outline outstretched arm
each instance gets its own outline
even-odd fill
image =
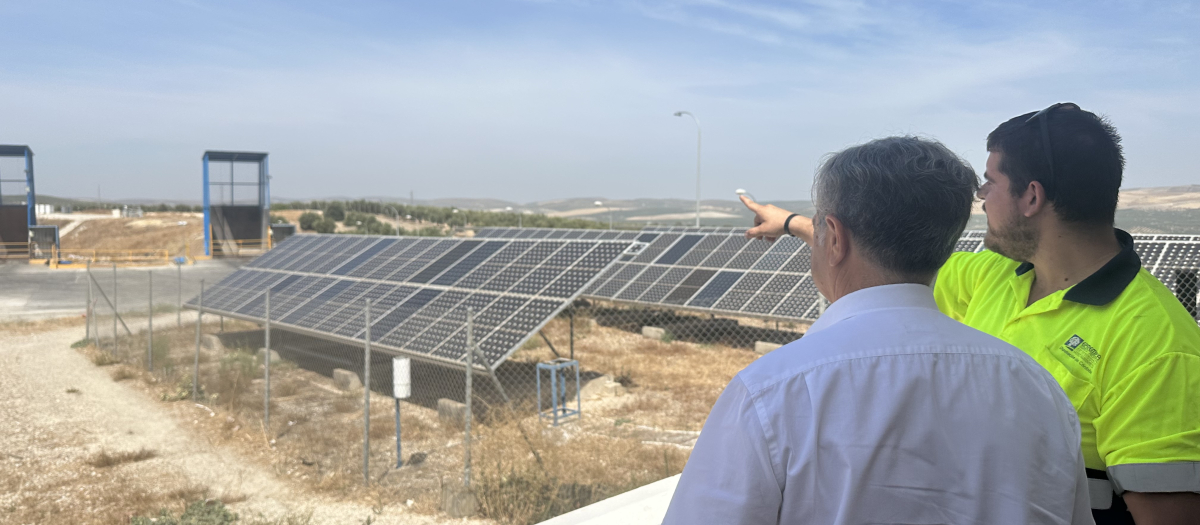
[[[755,226],[746,232],[747,238],[756,238],[769,241],[773,241],[789,233],[800,238],[809,245],[813,244],[814,230],[811,218],[800,216],[793,218],[788,225],[788,231],[784,232],[784,223],[792,213],[788,211],[773,205],[756,203],[745,195],[741,195],[740,199],[747,208],[755,214],[754,222]]]

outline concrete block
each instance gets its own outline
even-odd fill
[[[281,358],[277,351],[271,349],[270,354],[270,359],[272,363],[276,363],[280,362]],[[266,348],[259,348],[258,355],[259,359],[265,359]]]
[[[343,369],[333,369],[333,378],[335,383],[340,390],[347,391],[352,391],[361,389],[362,385],[361,381],[357,374],[351,371]]]
[[[437,401],[437,409],[439,418],[442,422],[458,426],[465,425],[466,417],[466,404],[449,399],[442,398]]]
[[[645,337],[657,340],[661,340],[665,338],[667,332],[664,328],[651,326],[643,326],[642,329],[642,335]]]
[[[756,353],[762,355],[770,352],[781,347],[783,345],[775,343],[762,341],[756,341],[754,348]]]
[[[585,383],[581,389],[580,394],[583,399],[595,399],[607,397],[614,397],[624,395],[625,391],[624,386],[614,380],[613,376],[607,374]]]
[[[203,334],[201,337],[201,347],[208,350],[218,353],[224,353],[225,348],[220,338],[213,334]]]
[[[453,482],[442,485],[442,510],[448,514],[451,518],[464,518],[472,516],[476,513],[477,507],[476,498],[470,490],[459,483]]]

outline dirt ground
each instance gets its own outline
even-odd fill
[[[179,511],[190,500],[218,498],[243,516],[274,520],[300,517],[316,523],[440,523],[447,519],[440,511],[441,485],[460,482],[464,442],[461,425],[440,421],[433,403],[413,398],[402,404],[406,467],[396,470],[392,402],[385,394],[371,396],[371,486],[362,484],[362,393],[340,391],[324,368],[297,364],[288,357],[331,351],[325,347],[291,344],[280,334],[277,347],[285,357],[272,365],[272,425],[262,426],[262,359],[252,351],[261,343],[239,344],[234,332],[262,335],[252,323],[226,321],[227,344],[202,349],[200,372],[201,404],[190,401],[194,317],[176,329],[173,314],[156,317],[155,374],[142,371],[145,338],[125,340],[116,355],[89,345],[71,348],[84,332],[81,319],[0,324],[0,428],[9,429],[0,444],[0,522],[29,523],[63,520],[78,523],[120,523],[163,507]],[[480,405],[474,436],[474,481],[481,514],[502,523],[534,523],[680,472],[712,405],[732,376],[759,356],[745,346],[654,340],[580,316],[576,320],[576,354],[585,377],[601,384],[584,398],[583,418],[554,428],[534,415],[535,395],[513,389],[515,412]],[[499,371],[503,382],[523,381],[534,363],[554,357],[549,348],[537,338],[515,353]],[[545,334],[561,345],[571,328],[561,316],[545,327]],[[203,332],[216,335],[219,325],[208,322]],[[129,322],[135,333],[145,323]]]
[[[61,239],[61,247],[66,253],[75,250],[167,250],[171,256],[203,254],[203,217],[197,213],[151,212],[140,218],[122,218],[89,220],[77,226]]]
[[[221,416],[205,406],[187,402],[165,403],[152,399],[133,381],[114,381],[118,376],[112,367],[98,367],[70,345],[81,337],[81,324],[46,322],[38,324],[8,324],[0,336],[0,429],[0,522],[17,524],[48,523],[127,523],[132,515],[150,514],[162,506],[179,512],[186,502],[204,498],[220,498],[245,519],[255,517],[266,519],[296,518],[297,523],[353,523],[436,524],[445,520],[414,513],[403,501],[360,501],[340,499],[314,491],[242,456],[235,448],[223,446],[198,428],[208,426]],[[155,320],[164,324],[174,320],[171,314]]]

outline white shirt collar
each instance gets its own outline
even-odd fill
[[[841,321],[869,311],[897,308],[927,308],[937,310],[932,288],[926,285],[905,283],[869,287],[851,293],[842,297],[827,307],[819,319],[806,331],[811,334],[827,328]]]

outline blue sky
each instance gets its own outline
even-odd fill
[[[694,195],[695,125],[671,113],[691,110],[703,124],[703,197],[728,198],[741,186],[763,199],[807,199],[813,170],[824,154],[873,138],[904,133],[938,138],[982,171],[985,134],[1009,117],[1068,99],[1110,117],[1123,135],[1128,159],[1126,187],[1182,185],[1200,180],[1191,152],[1200,138],[1200,5],[1185,2],[843,1],[623,0],[376,2],[47,1],[6,3],[0,36],[0,143],[28,144],[35,150],[40,193],[90,198],[99,184],[106,198],[199,199],[201,154],[206,148],[270,152],[274,195],[295,198],[338,196],[494,197],[522,202],[579,196],[689,198]]]

